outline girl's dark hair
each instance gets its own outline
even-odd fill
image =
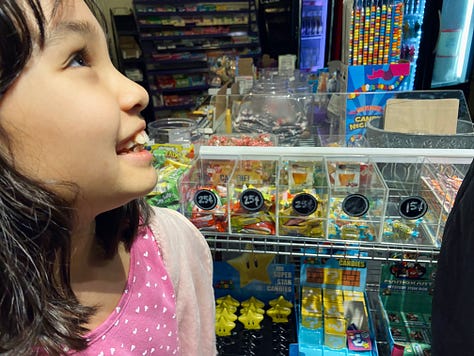
[[[94,312],[94,308],[81,305],[71,289],[69,272],[71,240],[71,231],[74,219],[74,202],[63,199],[45,184],[25,176],[15,169],[7,134],[2,127],[0,117],[0,141],[2,145],[0,154],[0,353],[8,355],[29,355],[38,351],[52,355],[64,354],[66,349],[83,350],[88,344],[82,336],[87,330],[83,326]],[[1,0],[0,5],[0,105],[4,94],[15,81],[30,58],[34,44],[42,48],[45,38],[45,18],[39,0]],[[141,222],[147,223],[150,209],[143,199],[137,199],[119,208],[103,213],[96,217],[96,235],[99,245],[103,247],[105,259],[114,256],[121,240],[129,250]],[[63,184],[74,192],[79,193],[73,184]],[[95,6],[91,0],[85,0],[92,10]],[[30,12],[34,15],[34,22],[25,15]],[[60,0],[55,0],[55,9],[60,6]]]

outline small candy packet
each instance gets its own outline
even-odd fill
[[[372,350],[372,345],[369,332],[362,330],[353,330],[349,329],[346,331],[347,339],[348,349],[355,351],[367,351]]]

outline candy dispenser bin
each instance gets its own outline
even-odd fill
[[[227,159],[205,159],[199,158],[194,161],[192,166],[183,176],[180,184],[181,194],[180,193],[181,201],[180,203],[182,212],[200,231],[227,233],[229,229],[229,222],[227,192],[227,183],[235,168],[237,157]]]
[[[325,238],[327,215],[328,186],[325,162],[323,157],[306,159],[295,157],[283,157],[280,163],[279,179],[278,220],[278,232],[280,236],[302,236],[320,238]]]
[[[349,158],[329,157],[326,162],[330,187],[328,215],[328,230],[327,235],[329,239],[346,240],[361,242],[376,242],[380,240],[381,228],[386,207],[388,189],[376,164],[367,157],[356,157]]]
[[[382,243],[401,243],[407,245],[417,245],[440,246],[444,226],[458,190],[467,169],[466,165],[458,165],[435,163],[428,158],[412,163],[391,163],[379,164],[382,174],[389,189],[389,197],[382,235]]]
[[[432,245],[433,241],[432,237],[424,232],[421,225],[428,208],[428,204],[423,196],[427,197],[426,187],[423,188],[421,180],[421,171],[423,167],[423,161],[420,157],[417,162],[405,163],[401,162],[393,163],[379,163],[380,170],[389,190],[387,208],[383,226],[382,237],[381,241],[387,243],[399,243],[417,245]]]
[[[421,172],[421,181],[422,193],[421,197],[424,198],[428,206],[427,212],[424,218],[425,222],[423,227],[437,246],[441,245],[443,231],[448,216],[453,206],[457,193],[464,178],[469,168],[469,164],[461,165],[446,164],[436,163],[426,159]]]
[[[228,183],[228,203],[230,218],[230,232],[235,234],[268,235],[276,235],[276,214],[277,194],[278,172],[278,157],[266,157],[262,160],[257,157],[241,157],[237,162]]]

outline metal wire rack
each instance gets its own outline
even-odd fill
[[[436,263],[439,250],[437,247],[400,244],[365,243],[344,241],[334,241],[311,238],[299,237],[266,236],[256,235],[222,234],[206,234],[206,238],[215,256],[219,254],[242,253],[251,250],[256,253],[271,253],[277,255],[279,259],[288,261],[308,257],[327,258],[334,257],[348,259],[383,261],[399,261],[432,263]]]

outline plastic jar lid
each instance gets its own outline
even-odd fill
[[[191,143],[191,138],[197,127],[197,125],[195,121],[191,119],[181,118],[164,118],[148,123],[147,128],[149,137],[156,143],[161,143],[184,144]]]

